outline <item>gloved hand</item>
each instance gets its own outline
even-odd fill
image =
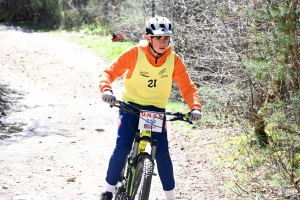
[[[116,97],[114,96],[112,91],[110,90],[105,90],[102,95],[102,100],[107,103],[111,105],[114,105]]]
[[[201,119],[201,111],[198,109],[193,109],[190,113],[189,120],[190,122],[195,121],[197,121]]]

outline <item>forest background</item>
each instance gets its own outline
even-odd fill
[[[227,180],[232,187],[232,191],[236,196],[255,198],[269,195],[275,198],[292,199],[300,199],[300,120],[300,57],[299,53],[300,31],[300,0],[170,0],[166,1],[158,0],[21,0],[0,0],[0,22],[10,25],[17,24],[22,24],[38,30],[82,30],[88,28],[90,34],[106,36],[119,33],[126,27],[130,28],[130,35],[123,31],[126,40],[137,43],[144,33],[144,23],[151,16],[165,16],[173,22],[175,27],[175,35],[172,42],[174,49],[182,58],[186,64],[192,79],[199,89],[205,117],[199,124],[194,124],[195,129],[201,126],[213,128],[222,127],[240,127],[235,140],[227,144],[237,146],[230,157],[225,161],[231,163],[237,177]],[[171,98],[176,101],[183,101],[175,85]]]

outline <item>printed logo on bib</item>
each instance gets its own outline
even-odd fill
[[[146,77],[149,77],[149,72],[141,71],[140,71],[139,75]]]
[[[166,72],[166,68],[165,68],[159,72],[159,75],[161,75]]]

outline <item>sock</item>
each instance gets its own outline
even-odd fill
[[[111,185],[107,183],[106,187],[106,191],[109,192],[113,193],[115,188],[115,185]]]
[[[166,196],[166,199],[169,200],[175,200],[175,194],[174,189],[170,191],[164,191]]]

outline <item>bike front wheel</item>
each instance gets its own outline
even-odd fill
[[[126,171],[128,167],[127,162],[128,164],[128,160],[126,160],[122,171],[120,175],[118,183],[115,188],[115,191],[114,200],[124,200],[126,196],[126,179],[125,177]]]
[[[152,178],[154,166],[153,163],[151,156],[147,154],[141,154],[139,158],[139,160],[137,164],[135,177],[134,180],[133,196],[132,197],[133,200],[148,200],[149,198],[150,191]]]
[[[126,196],[126,188],[123,186],[121,186],[117,188],[115,194],[114,200],[124,200]]]

